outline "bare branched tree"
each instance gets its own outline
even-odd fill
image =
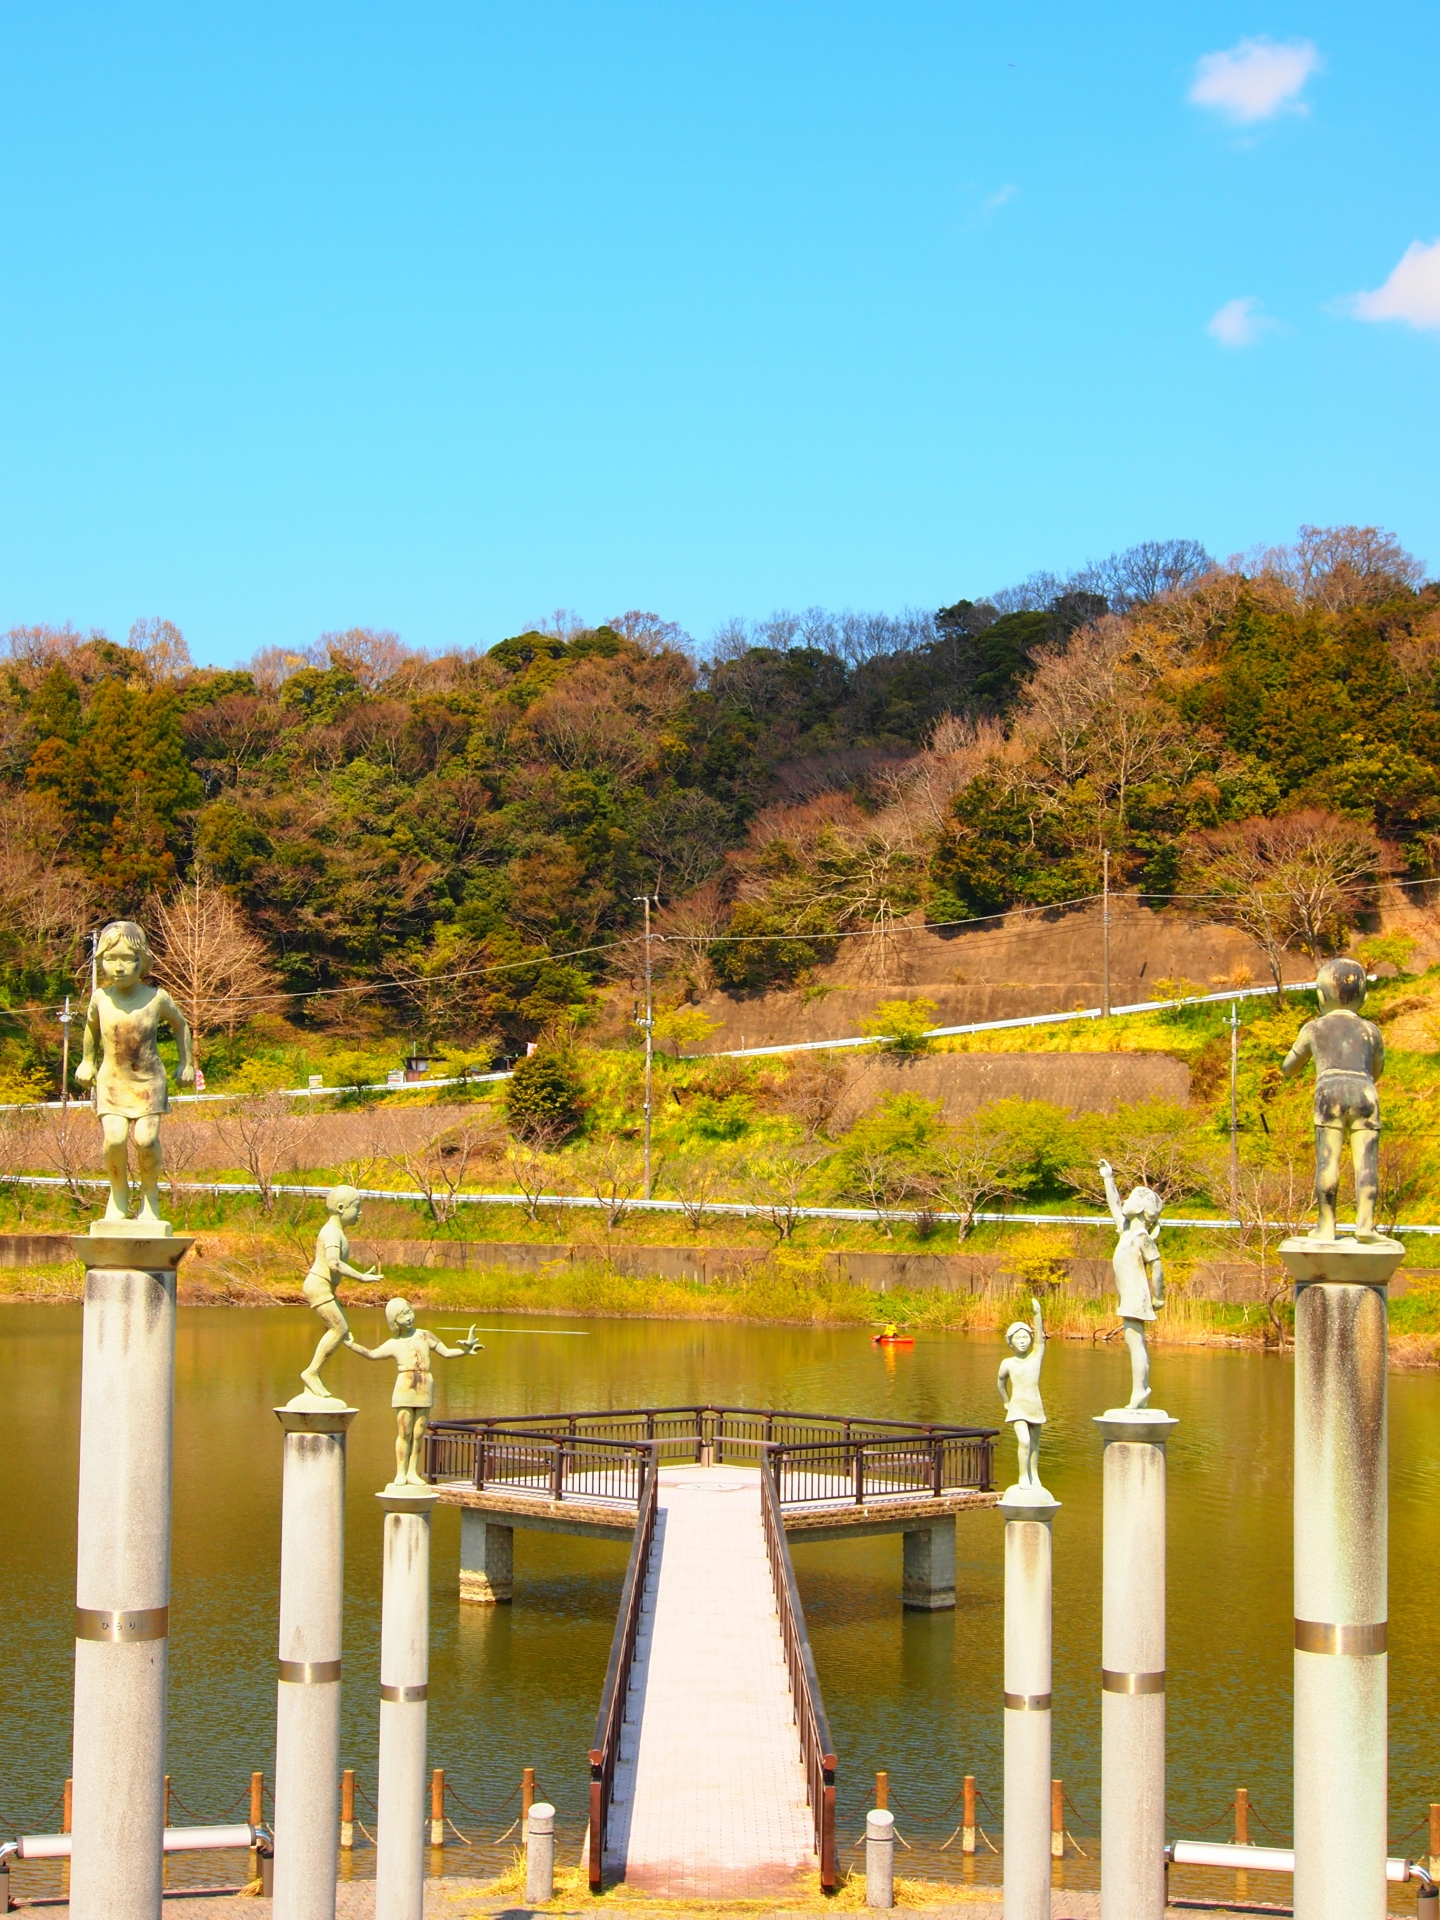
[[[215,1121],[217,1136],[231,1163],[247,1171],[258,1190],[262,1214],[269,1215],[274,1209],[276,1176],[288,1167],[305,1163],[321,1121],[292,1113],[292,1103],[281,1091],[235,1100]]]
[[[1237,1186],[1240,1244],[1256,1258],[1265,1308],[1275,1344],[1283,1347],[1289,1334],[1278,1308],[1293,1282],[1277,1256],[1281,1241],[1304,1232],[1313,1206],[1313,1167],[1303,1137],[1273,1136],[1273,1153],[1269,1164],[1241,1166]]]
[[[815,1146],[778,1151],[747,1162],[741,1170],[742,1191],[746,1202],[756,1207],[779,1241],[788,1241],[800,1216],[805,1194],[816,1168],[826,1156],[826,1151]]]
[[[533,1223],[538,1217],[539,1209],[545,1198],[563,1191],[560,1177],[551,1157],[572,1131],[564,1121],[528,1118],[524,1133],[512,1140],[506,1155],[506,1167],[523,1199],[527,1216]]]
[[[978,1115],[968,1117],[950,1129],[942,1141],[931,1149],[932,1170],[923,1181],[924,1191],[941,1209],[959,1215],[958,1238],[963,1242],[973,1226],[975,1215],[990,1201],[1002,1201],[1014,1195],[1026,1157],[1009,1134],[985,1124]]]
[[[846,1065],[832,1054],[801,1055],[770,1096],[771,1104],[795,1120],[802,1128],[807,1146],[826,1130],[846,1089],[848,1078]]]
[[[263,940],[246,925],[240,910],[229,895],[197,872],[191,883],[166,900],[156,897],[148,908],[155,954],[155,976],[172,993],[189,1020],[198,1060],[203,1038],[223,1029],[230,1037],[279,982]]]
[[[467,1181],[481,1164],[494,1163],[502,1151],[505,1135],[496,1115],[482,1114],[436,1130],[415,1149],[405,1149],[388,1157],[390,1166],[415,1186],[425,1199],[433,1220],[440,1226],[453,1219]]]

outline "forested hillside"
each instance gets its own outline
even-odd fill
[[[1393,541],[1371,529],[1304,530],[1298,545],[1218,568],[1191,542],[1137,549],[1065,582],[1042,575],[1007,594],[896,620],[810,615],[724,630],[703,662],[686,634],[646,613],[522,634],[483,653],[419,654],[385,633],[338,633],[302,657],[265,649],[240,671],[196,669],[174,627],[145,622],[123,644],[65,629],[12,630],[0,674],[0,988],[12,1009],[38,1008],[77,986],[98,917],[169,909],[171,939],[205,911],[251,964],[218,1024],[232,1029],[258,1012],[350,1035],[386,1029],[429,1045],[443,1038],[515,1048],[602,987],[647,890],[661,895],[674,994],[688,983],[755,986],[797,979],[830,956],[835,934],[918,912],[937,925],[1092,893],[1108,851],[1113,885],[1242,917],[1267,900],[1273,940],[1321,947],[1342,937],[1383,873],[1428,879],[1440,844],[1440,593]],[[37,1011],[25,1044],[49,1061],[57,1030]]]

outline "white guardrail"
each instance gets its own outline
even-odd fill
[[[1294,1850],[1246,1844],[1196,1842],[1178,1840],[1167,1846],[1166,1855],[1171,1864],[1227,1868],[1293,1875],[1295,1866]],[[1424,1865],[1404,1858],[1386,1858],[1385,1877],[1388,1882],[1404,1883],[1415,1877],[1428,1889],[1434,1883]]]
[[[964,1216],[956,1212],[912,1209],[877,1209],[801,1206],[731,1201],[693,1202],[635,1198],[621,1200],[564,1194],[482,1193],[462,1192],[446,1196],[446,1206],[544,1207],[655,1213],[773,1219],[778,1213],[795,1220],[809,1219],[868,1224],[928,1221],[944,1225],[960,1224]],[[971,1224],[1019,1224],[1045,1226],[1091,1226],[1114,1229],[1109,1214],[975,1212]],[[0,1177],[0,1185],[109,1189],[104,1178],[6,1174]],[[195,1180],[182,1183],[187,1192],[252,1197],[263,1191],[257,1183]],[[1161,1224],[1173,1227],[1238,1232],[1246,1223],[1232,1218],[1172,1217]],[[274,1195],[322,1199],[334,1184],[275,1183],[268,1190]],[[420,1190],[356,1188],[361,1199],[417,1203],[427,1198]],[[1396,1223],[1385,1226],[1388,1234],[1440,1235],[1440,1223]],[[1267,1222],[1267,1229],[1285,1231],[1293,1223]]]

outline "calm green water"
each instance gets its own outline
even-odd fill
[[[1222,1815],[1236,1783],[1250,1787],[1261,1839],[1289,1836],[1291,1366],[1277,1357],[1160,1349],[1156,1399],[1182,1422],[1170,1445],[1170,1831],[1228,1838]],[[281,1435],[271,1407],[289,1396],[315,1330],[304,1310],[181,1309],[178,1345],[170,1767],[184,1809],[210,1821],[241,1807],[252,1767],[272,1774]],[[936,1616],[901,1612],[899,1539],[801,1547],[794,1554],[840,1761],[842,1835],[861,1832],[875,1769],[888,1767],[903,1829],[925,1848],[948,1834],[962,1774],[975,1772],[996,1829],[1001,1783],[1001,1521],[987,1512],[960,1522],[959,1610]],[[442,1508],[434,1523],[431,1750],[458,1792],[456,1823],[490,1842],[509,1824],[520,1768],[529,1763],[572,1826],[583,1817],[588,1746],[626,1557],[619,1546],[517,1533],[515,1606],[461,1610],[456,1599],[458,1514]],[[902,1355],[880,1356],[855,1332],[635,1322],[551,1321],[587,1338],[493,1337],[478,1360],[437,1364],[441,1415],[705,1401],[991,1423],[999,1341],[940,1335]],[[34,1831],[58,1824],[53,1809],[69,1760],[80,1310],[24,1306],[4,1313],[0,1389],[11,1416],[13,1493],[3,1570],[5,1715],[0,1720],[0,1820]],[[1054,1343],[1047,1364],[1047,1481],[1064,1504],[1055,1524],[1055,1767],[1074,1801],[1077,1836],[1098,1831],[1100,1444],[1089,1416],[1122,1397],[1127,1369],[1120,1353]],[[1423,1373],[1391,1378],[1392,1851],[1400,1851],[1440,1784],[1427,1724],[1440,1632],[1430,1592],[1440,1484],[1440,1380]],[[372,1494],[391,1473],[390,1370],[340,1355],[331,1378],[360,1408],[349,1449],[344,1760],[374,1792],[381,1514]],[[384,1337],[378,1312],[352,1316],[362,1342]]]

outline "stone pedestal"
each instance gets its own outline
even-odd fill
[[[428,1693],[430,1526],[437,1495],[421,1489],[390,1487],[376,1495],[384,1510],[383,1583],[381,1640],[375,1920],[421,1920],[423,1900]]]
[[[1102,1695],[1101,1920],[1163,1920],[1165,1901],[1166,1438],[1179,1423],[1158,1409],[1117,1409],[1096,1418],[1104,1439]]]
[[[485,1605],[507,1603],[513,1600],[513,1527],[497,1523],[479,1511],[462,1507],[459,1571],[459,1594],[462,1601]]]
[[[1015,1486],[1002,1496],[997,1509],[1005,1519],[1004,1715],[1004,1920],[1050,1920],[1051,1911],[1052,1573],[1052,1518],[1059,1505],[1044,1489]]]
[[[1381,1920],[1387,1910],[1385,1870],[1387,1847],[1387,1621],[1388,1615],[1387,1284],[1405,1252],[1398,1242],[1317,1241],[1299,1237],[1282,1243],[1280,1256],[1295,1283],[1294,1633],[1294,1903],[1297,1920]]]
[[[953,1610],[955,1606],[956,1526],[954,1516],[939,1519],[923,1530],[907,1531],[902,1536],[903,1548],[902,1605],[909,1610]]]
[[[279,1663],[276,1736],[274,1920],[334,1920],[338,1863],[345,1434],[357,1410],[306,1395],[303,1405],[275,1409],[285,1431],[281,1545]]]
[[[83,1317],[76,1587],[72,1853],[70,1863],[70,1912],[80,1920],[156,1920],[162,1902],[176,1266],[193,1241],[151,1230],[140,1236],[122,1231],[75,1236],[71,1244],[87,1268]]]

